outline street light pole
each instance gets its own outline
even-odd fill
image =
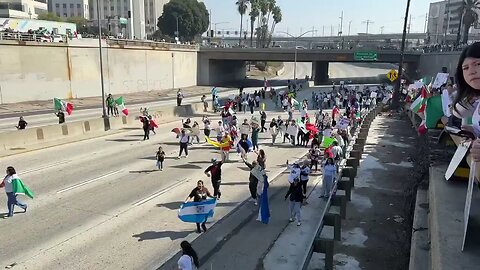
[[[97,0],[97,17],[98,29],[99,37],[98,35],[99,49],[99,54],[100,60],[99,58],[100,66],[100,77],[101,81],[102,107],[102,117],[104,118],[108,118],[105,105],[105,99],[104,78],[103,67],[102,46],[102,33],[100,16],[100,12],[99,1],[101,0]]]
[[[296,37],[292,35],[287,32],[278,32],[281,33],[286,34],[288,36],[294,38],[295,43],[294,60],[294,78],[292,79],[296,79],[296,75],[297,61],[297,43],[298,39],[309,33],[313,32],[313,30],[311,30],[306,32],[305,32],[300,35]]]

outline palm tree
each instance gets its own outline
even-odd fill
[[[267,45],[269,46],[271,42],[272,38],[276,25],[282,21],[282,15],[281,8],[278,6],[274,6],[272,9],[273,22],[272,25],[269,37],[269,41]]]
[[[239,46],[241,45],[242,37],[243,20],[243,16],[244,16],[246,12],[248,7],[247,5],[249,0],[238,0],[236,3],[238,10],[239,13],[241,17],[240,28]]]
[[[255,25],[255,21],[256,21],[259,15],[259,9],[258,0],[250,0],[250,2],[251,10],[249,14],[250,18],[250,26],[251,30],[250,35],[250,47],[253,47],[253,34]]]
[[[480,0],[464,0],[461,10],[463,17],[462,21],[463,27],[463,36],[462,43],[465,44],[467,43],[470,29],[475,22],[478,22],[479,16],[477,12],[480,11]]]

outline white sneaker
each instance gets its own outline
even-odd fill
[[[301,226],[301,222],[297,222],[297,226]]]
[[[293,222],[294,220],[295,219],[291,218],[290,217],[289,222]]]
[[[159,170],[162,171],[163,171],[163,167],[162,169]]]
[[[256,206],[259,204],[255,201],[254,204]]]

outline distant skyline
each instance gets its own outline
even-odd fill
[[[369,34],[392,33],[401,33],[403,30],[403,19],[405,12],[406,4],[406,0],[390,0],[386,1],[376,0],[338,0],[334,1],[322,0],[277,0],[277,4],[282,9],[283,21],[276,26],[276,35],[283,35],[279,32],[287,32],[293,35],[297,35],[314,29],[317,36],[331,36],[333,26],[333,34],[337,36],[340,25],[340,18],[342,11],[344,15],[343,24],[343,35],[348,35],[349,22],[351,21],[350,33],[353,35],[366,32],[366,20],[374,22],[369,24]],[[203,0],[208,10],[211,10],[212,20],[213,23],[224,22],[228,22],[217,25],[217,31],[221,30],[238,31],[240,26],[240,17],[235,4],[237,0]],[[410,12],[412,19],[411,28],[410,32],[415,33],[424,32],[426,14],[428,13],[430,1],[426,0],[411,0]],[[249,18],[247,10],[247,16],[244,16],[244,30],[250,30],[249,23],[246,22]],[[311,36],[312,32],[306,35]]]

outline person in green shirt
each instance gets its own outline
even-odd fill
[[[113,94],[109,94],[107,98],[106,97],[107,112],[110,117],[110,112],[113,115],[115,115],[114,112],[115,101],[112,95]]]

